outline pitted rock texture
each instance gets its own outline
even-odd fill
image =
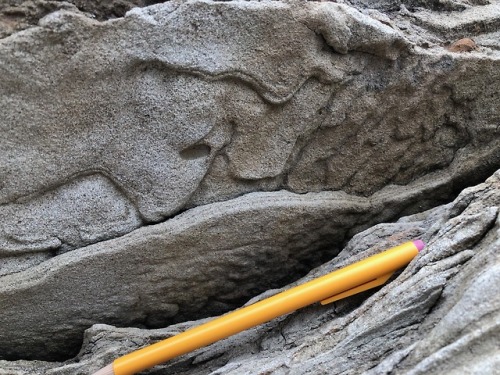
[[[1,312],[0,354],[11,359],[27,356],[33,359],[59,359],[78,352],[84,330],[96,322],[112,324],[154,327],[229,310],[266,288],[275,287],[290,280],[290,275],[304,274],[308,268],[337,253],[342,242],[357,232],[385,218],[392,218],[395,212],[387,207],[398,207],[413,197],[410,189],[397,188],[384,190],[369,198],[362,198],[338,192],[309,193],[302,195],[286,192],[253,193],[228,201],[201,206],[187,211],[163,223],[138,229],[127,235],[61,254],[27,270],[3,277],[0,287]],[[434,190],[435,186],[421,185],[420,195]],[[32,305],[38,306],[37,310],[29,310]]]
[[[143,374],[282,374],[436,374],[451,373],[496,374],[499,366],[500,298],[497,289],[500,273],[500,170],[483,184],[467,189],[452,203],[415,215],[402,218],[395,223],[377,225],[355,236],[336,257],[288,287],[307,281],[409,239],[421,237],[428,245],[403,271],[377,291],[371,291],[325,306],[311,306],[174,360]],[[51,375],[82,375],[91,373],[119,356],[202,323],[204,320],[175,325],[164,329],[152,330],[96,325],[86,331],[83,347],[76,360],[60,363],[36,362],[0,363],[8,374],[30,374],[33,368]],[[254,299],[250,303],[280,291],[272,290]]]
[[[101,2],[15,1],[8,6],[27,9],[34,13],[0,12],[0,123],[0,358],[62,361],[78,355],[86,328],[92,327],[79,357],[82,365],[39,362],[0,364],[7,371],[87,371],[87,358],[103,358],[93,333],[121,337],[136,331],[140,346],[151,334],[125,327],[153,328],[218,314],[236,307],[262,291],[286,284],[339,253],[349,239],[370,227],[448,202],[464,188],[484,180],[500,167],[500,1],[364,1],[341,2],[173,1],[114,14]],[[460,347],[446,349],[450,339],[429,338],[428,349],[403,342],[399,329],[407,336],[430,332],[433,312],[448,281],[471,253],[453,247],[457,257],[437,264],[428,284],[420,279],[432,270],[414,265],[415,274],[402,273],[417,290],[397,303],[395,324],[368,331],[340,319],[340,328],[362,333],[354,337],[338,335],[334,344],[340,356],[332,362],[349,373],[348,350],[377,343],[374,332],[386,332],[390,347],[375,345],[364,366],[376,371],[403,363],[415,371],[428,371],[440,360],[448,367],[450,354]],[[447,251],[432,230],[454,216],[433,211],[407,225],[400,221],[387,244],[421,235],[431,240],[429,255]],[[494,225],[497,201],[472,220],[457,211],[455,216],[472,228],[464,238],[479,238]],[[331,366],[311,359],[320,348],[298,353],[304,364],[280,364],[269,371],[305,373]],[[222,365],[261,349],[243,347],[242,351],[220,356],[220,372],[250,372],[257,362],[237,363],[233,369]],[[339,310],[366,325],[375,316],[348,303]],[[355,260],[359,250],[357,236],[335,261]],[[472,303],[464,301],[449,318],[449,325],[458,324],[460,312]],[[474,49],[449,48],[462,38],[471,38]],[[283,359],[275,350],[276,361],[254,358],[264,369]],[[382,297],[375,309],[383,312],[394,298]],[[4,29],[5,14],[14,14],[18,21]],[[399,317],[413,321],[407,335]],[[196,371],[180,362],[174,362],[180,372]],[[103,353],[117,354],[103,339]],[[123,327],[118,334],[99,323]],[[464,355],[464,365],[481,366]],[[147,2],[123,1],[125,8]],[[373,251],[374,239],[360,247]],[[493,342],[486,331],[483,342]],[[481,280],[474,267],[470,275]]]
[[[229,199],[251,192],[286,190],[299,193],[333,190],[366,197],[391,184],[405,185],[429,174],[448,190],[448,199],[462,188],[487,177],[500,166],[498,127],[500,87],[499,53],[491,43],[466,54],[449,52],[445,39],[438,45],[439,33],[421,30],[434,22],[428,11],[384,13],[328,2],[170,2],[131,10],[122,18],[100,22],[74,10],[63,10],[47,14],[36,26],[13,34],[0,41],[1,96],[0,199],[3,221],[0,237],[2,257],[19,256],[8,261],[12,273],[60,253],[125,234],[143,225],[163,221],[188,208]],[[107,201],[101,203],[85,193],[88,189],[122,203],[118,213]],[[409,200],[407,206],[419,204],[424,209],[443,202],[432,194],[425,203]],[[29,215],[48,206],[52,207],[50,215]],[[458,17],[450,27],[457,32],[465,21]],[[65,196],[57,192],[70,189],[77,195]],[[75,213],[71,220],[66,220],[68,210]],[[425,19],[418,27],[411,22]]]
[[[126,12],[136,6],[144,6],[162,2],[162,0],[57,0],[3,0],[0,4],[0,39],[21,30],[29,28],[37,25],[39,20],[48,14],[58,10],[63,10],[82,11],[89,17],[99,20],[105,20],[124,16]]]

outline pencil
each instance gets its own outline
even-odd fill
[[[131,375],[225,338],[317,302],[326,304],[380,285],[387,281],[394,272],[408,264],[425,246],[421,240],[405,243],[290,289],[248,306],[236,310],[179,334],[123,356],[115,360],[110,364],[98,371],[93,375]]]

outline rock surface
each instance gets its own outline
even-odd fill
[[[124,16],[126,12],[136,6],[144,6],[162,2],[161,0],[110,0],[106,1],[84,0],[3,0],[0,4],[0,38],[8,36],[18,31],[32,27],[37,25],[39,20],[48,14],[58,10],[67,10],[84,12],[87,16],[99,20],[106,20]]]
[[[447,198],[469,184],[484,179],[500,166],[498,127],[500,74],[498,48],[490,45],[465,54],[451,52],[436,43],[436,34],[418,32],[421,26],[403,24],[419,18],[425,26],[437,21],[423,11],[407,16],[394,14],[394,21],[376,10],[361,12],[345,4],[308,2],[304,3],[196,2],[171,2],[132,10],[123,18],[100,22],[73,11],[64,10],[48,14],[37,26],[0,39],[1,111],[0,208],[4,219],[0,234],[2,257],[23,254],[29,260],[16,262],[23,268],[58,253],[122,235],[143,225],[162,221],[188,208],[231,198],[250,192],[286,190],[298,193],[336,190],[367,197],[390,184],[405,185],[430,173]],[[443,194],[426,198],[426,208],[442,202]],[[51,212],[34,220],[29,212],[44,211],[49,204]],[[423,204],[417,190],[407,205]],[[75,214],[70,221],[66,220],[68,210]],[[95,200],[102,195],[110,199]]]
[[[353,373],[359,368],[373,373],[455,371],[449,366],[482,372],[498,363],[494,333],[498,331],[498,299],[489,295],[490,305],[473,300],[477,290],[481,298],[494,283],[499,261],[493,249],[498,248],[498,172],[484,185],[463,192],[453,204],[422,212],[451,200],[463,189],[484,180],[500,167],[500,2],[404,0],[334,2],[173,1],[127,11],[133,5],[146,5],[157,1],[78,2],[10,0],[0,8],[0,328],[0,374],[85,374],[111,358],[189,325],[183,321],[216,315],[236,307],[265,290],[286,284],[335,256],[316,273],[345,264],[397,242],[422,235],[430,243],[426,253],[386,288],[365,301],[367,294],[328,309],[310,308],[160,368],[157,372],[202,373]],[[376,225],[419,212],[394,224]],[[477,315],[460,316],[477,304]],[[471,360],[475,347],[485,358]]]
[[[408,374],[495,374],[500,364],[500,296],[497,290],[500,280],[500,170],[483,184],[467,189],[452,203],[401,219],[394,223],[377,225],[353,237],[335,259],[312,271],[297,283],[304,282],[411,238],[420,237],[426,241],[427,247],[395,278],[376,292],[371,291],[325,306],[311,306],[174,360],[145,373],[152,374],[369,374],[403,373]],[[40,370],[47,374],[74,375],[91,373],[119,356],[203,322],[195,321],[156,330],[121,328],[98,324],[86,331],[83,347],[76,359],[62,363],[20,361],[16,363],[0,361],[0,374],[30,374]],[[280,291],[274,290],[257,297],[254,301]]]

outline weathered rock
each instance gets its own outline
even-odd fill
[[[10,35],[15,32],[37,25],[39,20],[48,14],[57,10],[70,10],[75,11],[79,10],[83,12],[88,16],[100,20],[104,20],[124,16],[126,12],[135,6],[145,6],[160,2],[162,0],[67,0],[63,1],[59,0],[3,0],[0,4],[0,38]]]
[[[27,357],[32,358],[56,359],[76,353],[80,347],[83,331],[94,323],[160,327],[172,322],[190,319],[231,309],[258,292],[289,280],[291,276],[303,273],[310,267],[335,254],[346,237],[384,218],[392,218],[395,214],[389,207],[398,207],[412,198],[412,189],[394,188],[384,190],[369,198],[354,197],[340,192],[310,193],[303,195],[286,192],[252,193],[236,199],[193,208],[161,224],[143,227],[119,238],[102,242],[59,255],[25,271],[3,276],[0,288],[0,299],[3,305],[0,314],[0,351],[5,358]],[[435,186],[421,184],[419,191],[432,191]],[[32,305],[38,306],[37,310],[29,310]]]
[[[129,232],[140,226],[141,222],[135,211],[130,209],[130,205],[108,179],[95,175],[75,180],[33,199],[26,203],[18,203],[0,206],[0,216],[5,219],[0,222],[0,230],[3,235],[0,239],[0,246],[3,254],[8,256],[1,261],[0,275],[22,270],[65,251],[79,246],[104,240],[110,236],[118,236]],[[44,230],[40,230],[41,223]]]
[[[1,95],[0,198],[6,228],[16,226],[18,233],[5,228],[0,234],[2,256],[30,253],[29,261],[10,261],[24,268],[57,253],[121,235],[146,223],[162,221],[187,208],[232,198],[248,192],[286,190],[301,193],[310,191],[339,190],[366,197],[390,184],[404,185],[430,173],[448,190],[448,197],[473,181],[485,178],[500,166],[498,129],[500,73],[498,51],[482,46],[468,55],[448,52],[445,45],[424,49],[436,35],[418,33],[414,26],[404,29],[404,15],[394,16],[394,21],[377,11],[363,13],[347,5],[331,3],[170,2],[145,8],[136,8],[122,18],[100,23],[74,11],[62,10],[45,16],[38,25],[0,40]],[[91,187],[96,193],[114,197],[130,212],[120,220],[107,201],[103,204],[82,193]],[[53,192],[68,185],[81,192],[77,197],[54,197]],[[41,211],[52,205],[51,220],[31,220],[29,211]],[[430,196],[426,208],[443,202]],[[65,221],[67,210],[76,213],[70,222]],[[101,226],[101,218],[115,224]],[[423,204],[415,199],[406,205]],[[131,224],[129,217],[139,218]]]
[[[376,292],[371,291],[325,306],[312,306],[184,356],[144,373],[159,374],[322,374],[389,374],[496,373],[499,364],[500,298],[497,289],[500,278],[500,222],[498,214],[500,205],[500,170],[485,183],[466,190],[452,203],[412,216],[403,218],[392,224],[381,224],[355,236],[335,259],[316,269],[297,282],[306,281],[410,238],[421,237],[427,242],[427,247],[403,272]],[[119,356],[203,322],[195,321],[157,330],[145,330],[97,325],[86,331],[83,347],[77,359],[64,363],[30,362],[0,362],[7,374],[29,374],[32,368],[47,374],[88,374]],[[270,291],[257,298],[263,298],[277,291]]]
[[[122,18],[99,22],[114,15],[99,2],[74,5],[87,13],[66,2],[11,0],[11,6],[33,11],[11,29],[3,29],[5,7],[0,8],[0,27],[6,36],[0,42],[0,359],[64,360],[78,354],[85,330],[90,327],[78,362],[0,362],[0,373],[86,373],[116,355],[168,334],[169,330],[143,331],[126,327],[152,328],[223,313],[262,291],[288,283],[338,253],[352,236],[380,222],[386,222],[447,202],[465,187],[483,180],[500,167],[500,4],[459,1],[437,2],[424,0],[352,1],[351,5],[326,2],[244,2],[176,1],[131,10]],[[456,203],[388,225],[378,226],[351,241],[334,262],[315,272],[342,265],[390,244],[421,235],[430,242],[428,252],[385,288],[359,307],[366,295],[335,305],[335,311],[311,308],[165,366],[171,371],[195,373],[309,372],[348,373],[355,370],[424,372],[454,366],[449,354],[478,344],[485,353],[493,351],[498,305],[496,298],[465,320],[459,315],[477,302],[472,295],[494,279],[495,247],[498,174],[482,187],[464,192]],[[472,362],[465,352],[462,366],[495,366],[494,360]],[[476,43],[470,50],[449,48],[467,37]],[[321,341],[316,327],[331,334]],[[123,1],[125,7],[143,2]],[[46,14],[35,28],[29,26]]]

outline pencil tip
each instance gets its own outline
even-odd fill
[[[92,375],[114,375],[113,366],[113,364],[110,364],[105,367],[99,370]]]
[[[413,243],[417,248],[419,252],[425,247],[425,243],[421,240],[415,240],[417,241],[413,241]]]

